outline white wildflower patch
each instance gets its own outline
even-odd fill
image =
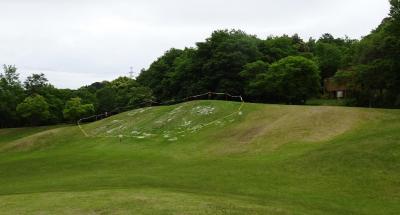
[[[203,129],[203,125],[199,124],[200,125],[197,125],[193,127],[192,127],[189,129],[187,129],[193,133],[201,129],[202,127]]]
[[[181,109],[185,106],[179,106],[171,111],[167,114],[162,117],[162,118],[155,121],[153,122],[158,125],[163,125],[168,123],[171,122],[177,118],[179,114],[183,112],[183,109]]]
[[[199,115],[209,115],[214,113],[215,108],[210,106],[197,106],[193,108],[192,109],[192,114]]]
[[[145,133],[147,132],[142,132],[135,130],[130,133],[134,136],[132,137],[135,137],[139,139],[144,139],[149,137],[156,136],[155,134]]]
[[[120,123],[124,122],[121,120],[114,120],[110,122],[113,124]]]
[[[136,135],[140,135],[142,133],[140,131],[134,130],[131,132],[131,134]]]
[[[224,124],[219,120],[218,120],[214,122],[214,124],[219,125]]]
[[[121,130],[125,128],[123,125],[120,125],[120,126],[113,128],[105,132],[108,134],[115,133],[113,132],[117,131]]]
[[[102,126],[100,127],[99,127],[93,130],[95,131],[92,131],[96,134],[104,132],[105,129],[106,131],[107,127],[108,126]]]
[[[171,136],[169,132],[164,132],[163,137],[166,138],[170,138],[170,136]]]
[[[134,136],[133,137],[140,139],[144,139],[149,137],[156,136],[155,134],[147,133],[148,132],[143,132],[136,130],[134,130],[130,133]]]
[[[191,125],[192,121],[188,121],[185,119],[183,119],[183,122],[181,126],[183,127],[187,127]]]
[[[163,124],[165,122],[162,120],[158,120],[154,122],[157,124]]]
[[[143,113],[146,111],[151,109],[151,107],[147,107],[149,108],[142,108],[131,111],[126,114],[129,116],[134,116],[138,114]]]
[[[179,139],[177,137],[173,137],[173,138],[168,139],[168,141],[177,141]]]
[[[155,134],[147,133],[145,132],[144,131],[143,136],[148,137],[155,136]]]
[[[170,115],[174,115],[180,112],[181,112],[181,111],[183,107],[184,106],[180,106],[174,109],[168,113]]]

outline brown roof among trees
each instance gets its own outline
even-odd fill
[[[331,92],[336,91],[344,91],[348,89],[347,84],[343,83],[339,83],[333,78],[328,78],[324,80],[324,85],[325,91]]]

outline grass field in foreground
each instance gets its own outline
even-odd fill
[[[83,129],[93,137],[87,137],[75,126],[14,129],[0,129],[0,214],[400,214],[400,111],[338,107],[322,107],[245,104],[240,114],[236,112],[240,103],[219,101],[194,101],[188,103],[126,112],[95,123],[84,125]],[[118,135],[124,136],[119,143]]]

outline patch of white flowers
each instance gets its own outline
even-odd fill
[[[216,108],[209,106],[197,106],[192,109],[192,114],[201,115],[208,115],[213,114],[213,113],[215,109]]]
[[[151,107],[147,107],[149,108],[142,108],[131,111],[126,114],[129,116],[135,116],[137,114],[142,113],[146,111],[151,109]]]

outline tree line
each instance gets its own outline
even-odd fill
[[[330,34],[325,34],[317,40],[311,38],[305,41],[296,34],[292,36],[271,36],[265,39],[261,39],[239,30],[223,30],[215,31],[206,41],[197,43],[194,48],[176,49],[171,49],[152,63],[148,69],[142,70],[137,79],[139,83],[152,89],[154,96],[158,99],[174,99],[207,91],[227,92],[243,95],[248,101],[257,102],[269,102],[293,104],[304,104],[307,99],[321,96],[325,79],[330,78],[339,84],[345,84],[352,95],[346,100],[347,105],[356,106],[396,108],[400,106],[400,31],[399,0],[390,0],[391,6],[390,13],[375,30],[360,40],[346,38],[336,38]]]
[[[170,49],[152,63],[148,69],[143,69],[137,78],[120,77],[112,81],[97,82],[76,90],[66,89],[58,89],[51,85],[43,74],[33,74],[21,83],[16,66],[5,65],[0,75],[0,127],[7,127],[54,124],[66,122],[73,122],[82,117],[111,110],[117,107],[138,104],[149,99],[161,101],[174,100],[209,91],[226,92],[243,96],[247,101],[271,103],[304,104],[308,99],[322,97],[324,80],[330,78],[339,83],[345,83],[348,89],[352,92],[350,97],[345,100],[348,105],[354,106],[400,108],[400,0],[390,0],[391,8],[389,16],[383,20],[381,24],[368,35],[359,40],[344,38],[337,38],[327,33],[316,39],[311,38],[305,41],[297,35],[272,36],[262,39],[239,30],[217,30],[203,42],[198,42],[195,47],[182,49]]]
[[[43,74],[32,74],[21,84],[16,66],[8,66],[4,65],[2,74],[0,72],[0,127],[10,127],[27,126],[48,125],[69,122],[74,123],[80,118],[110,111],[118,107],[138,104],[153,97],[150,89],[139,84],[133,79],[126,77],[121,77],[109,82],[110,81],[97,82],[90,85],[82,87],[76,90],[66,89],[58,89],[51,85]]]

